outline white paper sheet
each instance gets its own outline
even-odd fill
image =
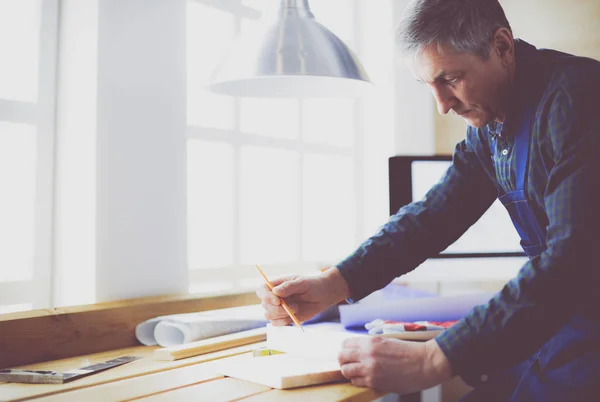
[[[145,321],[136,326],[136,337],[143,345],[159,345],[165,347],[177,345],[211,337],[233,333],[265,326],[268,321],[264,318],[264,311],[261,305],[246,306],[193,313],[162,316]]]
[[[380,300],[376,302],[351,304],[351,305],[340,305],[340,321],[346,327],[364,326],[368,322],[378,319],[401,321],[443,321],[458,320],[470,312],[475,305],[486,304],[495,293],[478,293],[463,296],[441,297],[428,297],[412,299]]]
[[[293,326],[275,327],[271,325],[267,325],[267,347],[279,351],[292,355],[333,360],[337,360],[337,357],[342,348],[343,341],[349,338],[363,336],[368,336],[366,332],[359,333],[345,330],[339,323],[317,323],[319,324],[306,325],[303,327],[304,331],[297,327]]]

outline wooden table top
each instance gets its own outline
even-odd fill
[[[64,371],[81,367],[126,355],[140,356],[145,358],[64,384],[30,384],[0,383],[0,401],[53,401],[68,402],[123,401],[138,400],[143,402],[204,400],[235,401],[253,402],[258,401],[347,401],[358,402],[375,400],[386,394],[369,389],[356,387],[346,382],[311,386],[287,390],[279,390],[260,385],[218,375],[215,369],[218,360],[245,353],[250,353],[252,349],[264,345],[264,343],[249,345],[175,361],[156,361],[149,358],[155,347],[139,346],[19,367],[29,369],[48,369]]]

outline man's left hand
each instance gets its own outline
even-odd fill
[[[424,342],[411,342],[376,336],[351,338],[346,340],[338,357],[343,375],[357,386],[373,388],[382,391],[403,394],[414,392],[429,388],[452,378],[452,374],[450,364],[435,340]]]

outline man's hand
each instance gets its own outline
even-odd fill
[[[284,298],[292,311],[300,321],[306,321],[327,308],[343,300],[349,296],[348,285],[337,268],[333,267],[317,276],[294,276],[276,279],[271,281],[275,287],[272,292],[265,284],[256,291],[257,296],[261,299],[265,312],[265,316],[275,326],[281,326],[293,323],[291,319],[281,305],[280,298]]]
[[[382,391],[404,394],[418,391],[429,388],[452,378],[450,364],[442,351],[434,340],[423,343],[419,342],[410,342],[389,338],[373,336],[353,338],[346,340],[338,357],[343,375],[357,386],[373,388]]]

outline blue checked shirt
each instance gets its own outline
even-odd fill
[[[547,228],[546,249],[541,255],[528,260],[513,279],[485,305],[480,306],[435,339],[449,360],[454,372],[473,385],[524,360],[534,353],[561,327],[577,314],[600,325],[600,261],[596,249],[600,250],[600,65],[597,61],[548,50],[539,50],[523,41],[516,40],[516,79],[504,124],[484,127],[480,129],[469,127],[465,139],[456,146],[451,167],[422,200],[403,207],[374,235],[337,266],[349,285],[352,299],[358,300],[389,283],[392,279],[414,269],[429,257],[442,251],[460,237],[491,205],[500,190],[511,191],[515,189],[515,163],[512,150],[515,130],[526,103],[537,105],[532,127],[526,185],[526,195],[541,226]],[[498,151],[492,162],[489,144],[490,137],[499,133],[496,150],[507,150],[506,156]]]

